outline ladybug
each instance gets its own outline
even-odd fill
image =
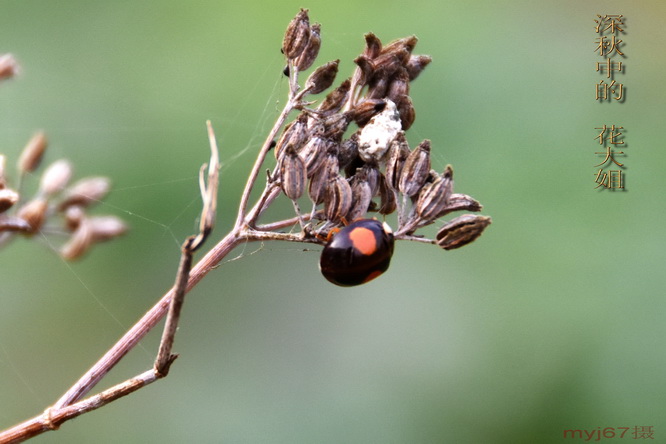
[[[394,236],[389,226],[374,219],[360,219],[353,222],[334,233],[322,251],[320,259],[320,269],[324,277],[332,283],[341,286],[353,286],[365,283],[377,277],[387,270],[389,266],[394,247]]]

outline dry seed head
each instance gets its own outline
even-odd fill
[[[409,94],[409,75],[405,69],[401,68],[391,80],[387,90],[386,95],[389,99],[397,103],[401,97]]]
[[[406,160],[400,175],[399,188],[400,192],[410,197],[415,196],[421,189],[429,177],[430,167],[430,141],[426,139],[415,148]]]
[[[439,230],[436,236],[437,244],[442,248],[446,250],[456,249],[470,243],[480,236],[484,230],[491,222],[491,218],[486,216],[472,215],[467,214],[457,217],[446,224]]]
[[[374,33],[371,32],[364,35],[365,39],[366,46],[364,50],[363,55],[369,58],[369,59],[373,59],[377,57],[380,53],[382,49],[382,44],[380,40]]]
[[[38,167],[40,163],[48,143],[44,132],[39,131],[31,138],[24,148],[19,158],[17,165],[19,172],[24,173],[33,171]]]
[[[19,70],[19,66],[16,60],[12,54],[4,54],[0,56],[0,80],[3,80],[11,78],[18,74]]]
[[[17,203],[19,199],[19,194],[13,190],[6,188],[2,188],[0,191],[0,213],[3,213]]]
[[[33,233],[37,232],[43,224],[46,217],[46,213],[48,209],[48,203],[46,199],[42,198],[37,198],[28,202],[20,208],[17,214],[18,217],[26,221],[30,226],[30,232]]]
[[[370,184],[368,182],[367,173],[361,169],[351,179],[352,205],[348,214],[348,220],[353,221],[363,217],[368,210],[372,199],[372,192]]]
[[[281,156],[280,165],[281,184],[283,191],[287,197],[293,200],[299,199],[303,194],[307,180],[305,163],[295,150],[293,146],[290,145],[285,148],[285,153]]]
[[[72,166],[69,161],[62,159],[53,163],[46,169],[42,175],[40,183],[40,192],[46,196],[51,196],[63,190],[67,186],[72,174]]]
[[[346,168],[352,161],[358,157],[358,133],[354,133],[350,138],[343,141],[340,145],[338,153],[338,159],[340,168]]]
[[[340,222],[346,219],[352,204],[352,191],[350,186],[346,179],[336,174],[329,182],[325,195],[324,212],[327,220],[334,222]]]
[[[85,217],[85,213],[82,207],[77,205],[73,205],[67,207],[64,213],[65,218],[66,226],[70,231],[76,230]]]
[[[299,56],[295,59],[294,64],[301,72],[309,68],[314,62],[317,57],[321,45],[320,28],[320,24],[315,24],[310,27],[310,32],[307,46]]]
[[[338,175],[339,169],[338,158],[331,152],[327,154],[327,155],[321,168],[317,174],[313,175],[310,181],[308,192],[311,201],[316,205],[318,205],[324,202],[326,195],[326,191],[332,177]]]
[[[305,84],[305,89],[309,90],[309,94],[318,94],[329,88],[335,80],[338,71],[339,59],[325,64],[316,69],[308,78]]]
[[[408,130],[412,125],[415,120],[415,109],[412,102],[411,98],[407,95],[403,95],[398,98],[396,104],[400,117],[401,125],[403,130]]]
[[[385,215],[393,213],[397,208],[397,200],[396,195],[393,189],[388,185],[388,181],[384,175],[379,175],[379,192],[380,202],[379,207],[377,210],[379,213]]]
[[[331,143],[325,139],[318,137],[314,137],[308,141],[302,149],[299,154],[304,161],[306,166],[307,176],[311,177],[317,173],[321,167],[325,159],[329,148],[332,148]]]
[[[83,178],[67,189],[65,190],[63,198],[59,206],[62,209],[73,205],[84,206],[88,206],[102,200],[108,193],[112,184],[108,178],[100,176]]]
[[[405,37],[392,41],[383,47],[381,52],[382,54],[391,53],[398,54],[404,51],[410,54],[413,50],[418,42],[418,38],[414,35]],[[408,62],[406,58],[403,62],[404,63]]]
[[[310,27],[308,13],[308,9],[301,9],[297,15],[290,22],[284,36],[282,48],[282,52],[288,59],[293,60],[300,56],[307,46],[310,34]]]

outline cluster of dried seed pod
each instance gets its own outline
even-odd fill
[[[127,228],[124,222],[115,216],[94,216],[86,214],[87,209],[104,198],[110,190],[110,181],[105,177],[86,177],[69,186],[73,171],[72,164],[67,160],[58,160],[49,165],[41,175],[38,190],[34,197],[23,202],[21,198],[20,185],[13,189],[8,186],[5,173],[6,159],[4,155],[0,155],[0,247],[17,234],[31,236],[38,232],[63,231],[63,227],[47,226],[51,221],[57,219],[64,222],[64,231],[68,233],[68,239],[60,248],[59,252],[62,257],[68,260],[79,258],[96,243],[115,238],[126,232]],[[33,173],[39,168],[47,146],[47,140],[43,132],[39,132],[32,137],[23,150],[17,163],[18,180],[19,184],[29,175]]]
[[[453,192],[453,169],[448,165],[441,174],[431,168],[429,139],[411,149],[404,132],[412,126],[416,114],[409,94],[410,84],[432,60],[429,56],[412,54],[418,39],[414,36],[398,39],[384,46],[373,33],[365,35],[365,47],[362,54],[354,60],[356,68],[352,76],[333,89],[317,107],[309,109],[304,101],[299,115],[287,125],[276,143],[274,152],[278,163],[277,173],[270,180],[278,180],[286,196],[296,203],[307,192],[313,206],[308,227],[318,235],[372,213],[387,215],[398,211],[396,238],[413,236],[417,229],[433,223],[443,216],[454,211],[481,211],[482,205],[470,196]],[[285,34],[282,50],[287,59],[286,74],[293,74],[308,68],[315,60],[321,44],[320,25],[310,25],[307,10],[302,9],[290,23]],[[444,225],[437,234],[436,242],[444,249],[457,248],[476,239],[490,223],[489,217],[468,214],[452,220]],[[302,97],[324,91],[333,84],[340,62],[336,60],[323,65],[309,76],[301,93]],[[358,129],[351,133],[350,126],[354,122]]]

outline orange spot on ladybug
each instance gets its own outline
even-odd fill
[[[349,237],[352,242],[354,248],[362,254],[368,256],[374,253],[377,249],[377,241],[375,235],[373,231],[367,228],[359,227],[354,229],[349,233]]]

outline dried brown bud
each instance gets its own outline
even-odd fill
[[[481,211],[483,207],[478,201],[474,199],[470,196],[463,194],[452,193],[445,207],[441,213],[439,217],[441,217],[452,212],[459,211],[472,211],[476,212]]]
[[[19,232],[30,233],[31,229],[30,225],[25,220],[15,216],[0,216],[0,233],[5,232]]]
[[[398,103],[398,102],[402,96],[407,96],[409,93],[409,75],[404,68],[400,68],[398,72],[392,77],[386,93],[386,97],[395,102]]]
[[[361,169],[351,178],[352,205],[348,214],[348,219],[352,221],[363,217],[368,210],[372,199],[372,192],[371,187],[368,181],[367,170]]]
[[[84,218],[70,237],[68,241],[60,248],[59,252],[62,258],[69,260],[78,259],[89,249],[93,242],[93,230],[89,219]]]
[[[30,232],[35,233],[40,229],[44,222],[48,208],[47,200],[43,198],[38,198],[28,202],[20,208],[17,214],[18,217],[26,221],[30,226]]]
[[[340,145],[338,155],[338,163],[341,168],[346,168],[352,161],[358,157],[358,132],[355,132],[350,138],[343,141]]]
[[[316,69],[308,78],[305,84],[305,89],[309,90],[309,94],[318,94],[329,88],[333,83],[338,71],[339,60],[334,60],[323,65]]]
[[[370,59],[376,58],[380,53],[382,49],[382,44],[379,38],[371,32],[364,35],[365,38],[366,46],[364,50],[363,55]]]
[[[362,86],[366,84],[372,77],[374,73],[375,69],[375,64],[368,57],[364,55],[359,55],[353,62],[359,67],[354,73],[353,79],[352,81],[356,84]]]
[[[12,54],[4,54],[0,56],[0,80],[8,79],[18,74],[19,70],[19,66]]]
[[[380,175],[379,180],[379,187],[380,204],[377,210],[379,213],[385,215],[393,213],[397,208],[397,199],[394,190],[389,187],[387,179],[382,175]]]
[[[384,54],[391,53],[396,54],[400,54],[404,52],[411,54],[417,43],[418,39],[415,35],[410,36],[394,40],[383,47],[381,53]],[[407,59],[402,62],[406,64]]]
[[[320,137],[314,137],[308,141],[302,149],[299,154],[306,164],[307,177],[311,177],[317,173],[321,167],[326,157],[327,152],[334,144]]]
[[[72,174],[72,166],[70,162],[64,159],[62,159],[53,163],[46,169],[42,175],[40,183],[40,192],[46,196],[51,196],[63,190],[67,186]]]
[[[386,177],[387,185],[395,191],[399,189],[400,176],[405,162],[411,151],[403,131],[400,131],[391,143],[389,150],[386,166]]]
[[[452,220],[443,226],[438,232],[436,236],[437,244],[445,250],[455,249],[463,246],[473,241],[481,235],[484,230],[491,222],[491,217],[473,215],[462,215]]]
[[[96,216],[88,219],[92,233],[92,237],[95,242],[110,240],[126,233],[128,229],[126,224],[120,219],[114,216]]]
[[[0,213],[2,213],[10,208],[19,201],[19,194],[13,190],[6,188],[2,188],[4,189],[0,189]]]
[[[22,173],[34,171],[39,165],[47,145],[47,140],[45,134],[40,131],[33,136],[24,148],[19,158],[17,166],[18,170]]]
[[[370,120],[373,117],[384,110],[386,106],[386,102],[384,100],[374,99],[365,99],[356,105],[352,111],[352,117],[359,127],[365,126]]]
[[[444,210],[447,204],[453,188],[453,170],[448,164],[442,176],[437,175],[433,182],[425,185],[419,194],[416,206],[416,212],[424,222],[431,222],[438,218]]]
[[[299,199],[302,195],[304,191],[307,179],[306,174],[306,168],[304,160],[299,155],[291,144],[285,148],[284,153],[281,157],[280,164],[281,185],[284,192],[287,197],[293,200]]]
[[[82,206],[88,206],[102,200],[108,193],[112,184],[109,179],[101,176],[95,177],[88,177],[80,180],[65,191],[64,196],[59,206],[60,210],[73,205]]]
[[[327,95],[325,99],[318,108],[317,110],[325,116],[339,111],[347,100],[349,96],[349,92],[351,85],[350,79],[346,79],[345,81]]]
[[[351,121],[351,119],[348,113],[337,113],[326,117],[323,120],[325,131],[324,129],[323,137],[340,142]]]
[[[318,55],[321,44],[320,29],[320,24],[315,24],[310,27],[310,32],[307,45],[301,54],[295,59],[294,64],[299,71],[304,71],[310,67],[314,62]]]
[[[403,65],[403,60],[406,62],[409,58],[409,53],[403,49],[392,52],[383,52],[376,58],[372,62],[376,72],[379,70],[383,70],[388,77],[392,77]]]
[[[317,174],[313,175],[311,179],[308,191],[311,201],[316,205],[323,203],[326,196],[326,190],[332,178],[339,174],[338,159],[333,150],[327,154],[322,166]]]
[[[298,118],[287,125],[276,145],[274,152],[276,159],[280,159],[285,146],[292,145],[297,152],[298,152],[305,143],[308,137],[308,131],[307,124],[308,118],[307,114],[303,113],[298,116]]]
[[[308,13],[308,9],[301,9],[299,13],[292,19],[288,26],[283,40],[282,51],[285,56],[290,60],[295,59],[300,56],[307,46],[310,34],[310,27]]]
[[[415,196],[421,189],[429,177],[430,167],[430,141],[426,139],[419,144],[409,156],[406,160],[401,173],[399,184],[399,188],[400,192],[410,197]]]
[[[402,95],[397,99],[396,106],[399,113],[402,127],[404,131],[408,130],[412,125],[415,120],[415,110],[411,98],[407,95]]]
[[[418,77],[418,76],[432,60],[431,56],[423,55],[412,55],[406,65],[407,72],[409,73],[409,78],[411,82]]]
[[[368,83],[368,91],[366,95],[366,99],[384,99],[387,95],[389,84],[389,75],[384,68],[376,70]]]
[[[352,190],[347,180],[336,174],[329,182],[326,192],[324,207],[324,211],[326,219],[333,222],[340,222],[346,219],[352,204]]]

